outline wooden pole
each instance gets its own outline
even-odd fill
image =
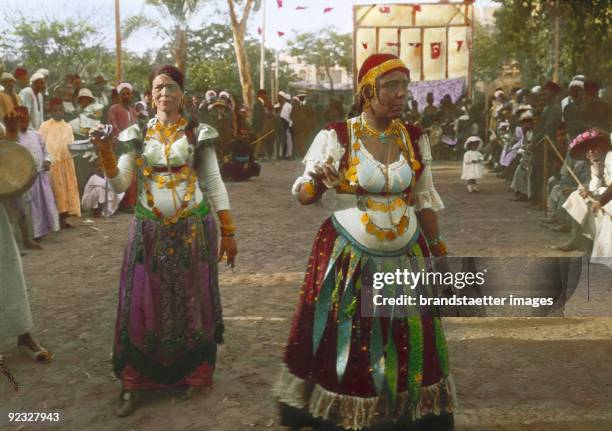
[[[120,8],[120,0],[115,0],[115,16],[116,50],[116,67],[115,84],[117,85],[122,82],[122,44],[121,31]]]
[[[265,89],[265,46],[266,24],[266,1],[264,0],[262,2],[263,13],[261,42],[260,65],[260,89]]]
[[[559,13],[560,15],[559,6],[559,0],[555,0],[553,7],[554,8],[553,19],[553,71],[552,78],[554,82],[559,82],[559,68],[560,46],[560,33]]]
[[[544,153],[543,178],[544,176],[543,185],[543,196],[542,194],[543,202],[543,207],[544,217],[547,217],[548,192],[548,175],[549,177],[548,168],[548,146],[544,145],[543,151]]]

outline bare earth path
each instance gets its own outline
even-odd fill
[[[290,186],[302,167],[296,162],[264,164],[261,178],[247,183],[228,184],[238,229],[239,259],[235,272],[223,268],[221,278],[226,328],[226,343],[219,351],[215,387],[196,394],[191,401],[180,401],[174,392],[150,393],[142,407],[130,417],[118,420],[114,415],[120,384],[112,378],[110,359],[119,269],[130,215],[97,220],[93,226],[79,225],[74,229],[55,234],[43,241],[44,251],[31,253],[23,259],[36,326],[34,333],[44,345],[56,352],[56,360],[48,366],[32,364],[14,351],[5,354],[5,360],[22,386],[22,395],[14,396],[0,378],[0,429],[129,430],[190,430],[239,431],[252,429],[281,430],[270,390],[275,378],[314,233],[328,212],[321,206],[303,208],[289,195]],[[612,318],[573,317],[536,319],[450,318],[444,321],[449,343],[452,370],[457,382],[460,410],[456,413],[457,430],[542,431],[607,431],[612,429]],[[560,256],[545,246],[565,240],[563,235],[553,234],[537,226],[538,212],[529,212],[520,204],[508,202],[509,195],[500,181],[489,176],[484,180],[481,195],[468,195],[461,183],[458,163],[439,163],[433,175],[447,208],[439,219],[453,255],[508,256]],[[61,411],[64,421],[59,425],[20,425],[3,423],[6,411]],[[606,312],[612,288],[609,283],[597,310]],[[600,275],[609,282],[611,272]]]

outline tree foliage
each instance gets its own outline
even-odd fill
[[[24,65],[32,71],[42,67],[51,70],[50,81],[58,80],[68,73],[77,73],[82,74],[94,70],[104,70],[107,64],[113,64],[113,56],[108,52],[100,47],[104,38],[94,27],[83,21],[68,20],[64,21],[51,20],[27,21],[22,17],[13,23],[12,30],[6,31],[2,38],[5,42],[1,48],[2,57],[7,60]]]
[[[240,82],[236,57],[232,41],[232,31],[229,26],[221,24],[211,24],[191,33],[189,41],[188,60],[190,66],[188,70],[188,90],[201,93],[209,89],[221,90],[226,89],[236,96],[243,94]],[[260,57],[260,42],[252,38],[245,38],[245,48],[251,65],[259,65]],[[279,68],[279,88],[287,88],[289,82],[297,78],[282,63]],[[272,72],[275,58],[273,51],[266,50],[266,70]],[[259,82],[260,71],[258,67],[251,67],[253,82]],[[270,83],[267,79],[266,89],[270,91]]]
[[[554,0],[494,0],[502,5],[495,13],[496,25],[490,34],[475,35],[474,63],[490,65],[497,63],[499,68],[504,60],[518,60],[524,84],[533,85],[551,78],[553,63],[552,53],[553,33],[553,20],[557,11]],[[609,52],[612,42],[609,31],[612,18],[612,10],[609,0],[563,0],[558,2],[558,11],[560,23],[560,55],[559,68],[561,81],[566,81],[576,74],[584,74],[591,78],[602,81],[610,78],[609,72],[612,66],[612,62]],[[485,58],[479,58],[483,53]],[[478,46],[479,38],[482,43]]]
[[[324,70],[329,81],[332,92],[334,88],[334,83],[330,72],[333,67],[337,65],[350,71],[352,62],[352,38],[350,34],[340,34],[333,30],[328,29],[320,33],[302,33],[297,35],[289,44],[291,55],[298,58],[307,63],[315,66]]]

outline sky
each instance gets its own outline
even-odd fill
[[[282,50],[286,45],[286,41],[297,33],[315,32],[332,27],[342,33],[352,32],[352,6],[356,4],[369,4],[420,3],[424,1],[416,0],[388,0],[381,2],[366,0],[282,0],[283,7],[278,9],[277,0],[264,0],[266,5],[266,43],[268,47]],[[114,0],[18,0],[0,0],[0,12],[22,15],[27,19],[36,20],[47,18],[63,19],[74,18],[83,18],[100,30],[105,36],[105,45],[110,48],[114,48]],[[227,2],[223,0],[209,0],[211,4],[203,8],[191,21],[190,26],[195,29],[214,22],[228,22]],[[141,54],[152,49],[157,49],[164,44],[164,40],[160,38],[151,30],[142,30],[135,33],[124,42],[124,49]],[[121,21],[130,16],[143,13],[153,18],[160,19],[154,8],[146,5],[144,0],[121,0]],[[251,15],[248,27],[249,34],[258,38],[257,28],[262,26],[262,10]],[[476,0],[476,7],[489,6],[493,4],[493,0]],[[334,9],[324,15],[323,10],[329,7]],[[296,10],[297,6],[307,7],[307,10]],[[285,36],[279,37],[277,31],[285,32]],[[0,25],[6,25],[6,21],[2,19]]]

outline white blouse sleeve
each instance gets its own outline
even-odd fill
[[[129,187],[134,177],[136,169],[135,166],[135,157],[136,159],[135,151],[130,151],[120,156],[117,167],[118,167],[119,172],[117,176],[113,178],[109,178],[109,182],[116,193],[121,193],[126,191]]]
[[[312,181],[312,178],[309,174],[317,164],[322,164],[331,158],[338,168],[340,160],[344,154],[344,150],[338,140],[337,134],[335,130],[321,130],[316,136],[313,141],[303,160],[305,167],[304,173],[299,177],[295,181],[292,188],[292,194],[297,195],[303,183]]]
[[[204,185],[206,193],[210,200],[216,211],[229,210],[230,206],[229,199],[226,187],[221,177],[215,150],[213,145],[201,144],[198,149],[201,153],[199,159],[199,164],[197,168],[199,182]]]
[[[416,183],[414,192],[415,196],[415,211],[420,211],[424,209],[430,209],[437,212],[445,208],[443,203],[439,195],[434,186],[431,170],[431,163],[433,160],[430,148],[429,140],[426,134],[422,134],[418,142],[423,163],[424,169],[420,177]]]

